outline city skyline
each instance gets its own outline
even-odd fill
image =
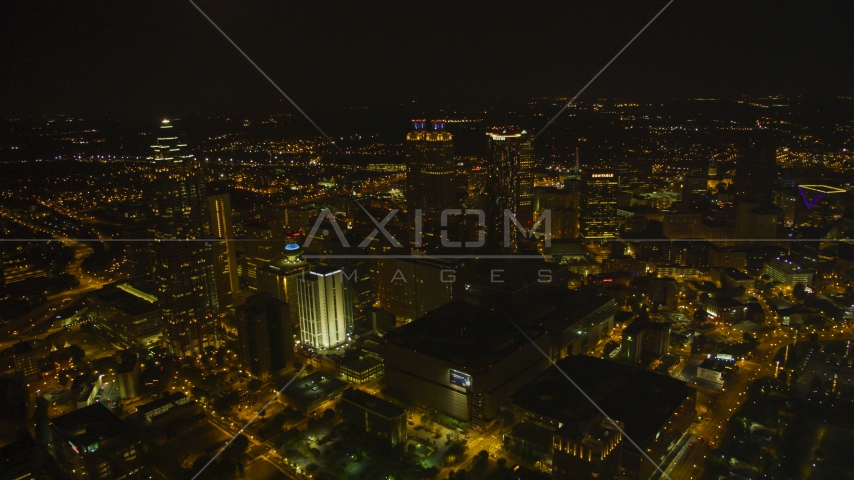
[[[854,5],[840,2],[674,0],[541,3],[291,3],[191,0],[165,3],[11,3],[0,6],[0,90],[0,303],[0,476],[37,480],[578,480],[854,479],[848,447],[854,442],[854,104],[849,27]]]

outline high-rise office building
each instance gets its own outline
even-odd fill
[[[608,169],[591,169],[583,172],[582,197],[582,203],[580,219],[580,229],[583,237],[613,237],[617,232],[617,195],[619,191],[619,180],[615,171]]]
[[[367,328],[370,310],[376,301],[374,286],[376,282],[374,276],[376,269],[375,259],[370,259],[363,256],[356,256],[348,255],[348,249],[339,243],[331,242],[331,254],[336,257],[328,260],[329,265],[341,268],[348,280],[351,288],[353,303],[353,318],[356,326]],[[351,230],[352,235],[354,244],[358,234],[356,230]]]
[[[211,238],[223,239],[212,244],[217,288],[217,296],[220,307],[223,311],[233,305],[234,296],[239,290],[239,281],[237,263],[236,249],[229,194],[212,195],[207,198],[210,217],[210,224]]]
[[[272,373],[289,368],[294,359],[294,341],[292,324],[288,305],[264,292],[249,297],[244,304],[236,307],[238,338],[242,367],[250,374],[264,380]]]
[[[777,218],[777,214],[769,208],[753,202],[743,201],[738,204],[736,211],[735,232],[735,237],[740,244],[747,244],[776,238]]]
[[[551,216],[551,239],[573,238],[577,236],[578,230],[578,214],[580,202],[580,181],[574,178],[567,178],[563,187],[534,187],[534,211],[541,216],[545,211],[549,211]]]
[[[377,299],[381,308],[393,314],[402,323],[407,323],[420,317],[432,310],[463,297],[463,282],[456,277],[460,273],[458,269],[464,261],[427,257],[422,255],[409,258],[380,258],[375,261],[377,268]]]
[[[700,226],[704,216],[700,213],[684,213],[672,212],[663,215],[662,228],[663,234],[670,239],[675,239],[700,238]]]
[[[153,265],[152,277],[157,285],[166,343],[174,354],[183,356],[201,352],[208,346],[218,347],[220,342],[216,315],[219,311],[215,278],[212,246],[209,237],[207,202],[204,179],[201,174],[199,164],[189,155],[182,154],[181,149],[187,145],[180,143],[170,121],[164,120],[154,149],[155,153],[148,175],[145,196],[149,211],[147,220],[150,232]]]
[[[407,134],[405,144],[406,182],[406,194],[410,245],[418,249],[427,250],[440,245],[440,216],[443,210],[458,208],[455,178],[454,148],[452,135],[444,130],[444,121],[432,121],[432,131],[427,129],[426,120],[414,120],[413,125],[415,130]],[[420,232],[416,231],[416,223],[421,225]]]
[[[708,176],[699,174],[687,175],[683,177],[682,192],[682,196],[681,201],[684,209],[692,209],[701,207],[708,192]]]
[[[289,243],[284,248],[282,257],[262,266],[258,267],[257,272],[258,291],[270,293],[271,297],[286,303],[289,309],[291,323],[298,323],[300,317],[298,308],[299,304],[298,283],[303,273],[309,269],[310,265],[302,257],[303,251],[297,243]]]
[[[285,244],[285,237],[283,225],[273,222],[254,219],[243,224],[243,240],[242,247],[246,254],[246,269],[243,282],[252,290],[258,290],[257,272],[258,268],[280,257]]]
[[[533,202],[534,192],[533,172],[534,162],[533,138],[525,130],[510,134],[506,130],[500,133],[494,132],[487,133],[489,140],[489,187],[490,203],[487,217],[489,242],[494,245],[503,244],[505,233],[505,210],[509,210],[519,223],[526,229],[530,229],[533,225],[534,206]],[[519,231],[510,223],[510,245],[502,245],[515,251],[519,249]]]
[[[346,342],[353,331],[353,305],[351,287],[341,268],[326,266],[320,266],[312,268],[301,276],[298,283],[301,343],[322,350],[335,348]]]
[[[740,147],[740,154],[736,164],[736,173],[734,183],[734,189],[737,200],[757,203],[762,207],[767,207],[771,202],[773,194],[773,183],[776,179],[776,148],[757,142],[750,142]]]

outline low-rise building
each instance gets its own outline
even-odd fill
[[[642,449],[656,462],[665,457],[690,426],[695,417],[696,391],[685,383],[670,377],[621,363],[583,355],[565,358],[516,392],[510,399],[510,408],[518,419],[550,435],[551,443],[544,454],[546,464],[552,464],[552,478],[557,480],[585,478],[612,479],[618,478],[647,479],[656,472],[657,464],[650,463],[637,449]],[[611,420],[604,418],[591,401],[607,412]],[[564,372],[571,372],[574,384],[567,381]],[[510,444],[519,440],[511,433]],[[634,442],[625,441],[623,433]]]
[[[732,369],[733,363],[716,358],[708,358],[701,363],[698,368],[697,377],[703,380],[714,383],[716,385],[723,386],[728,379]]]
[[[356,384],[362,384],[381,377],[384,371],[383,362],[371,356],[365,355],[360,355],[342,360],[338,367],[341,374],[348,382]]]
[[[315,372],[294,381],[285,389],[278,394],[278,401],[293,407],[298,410],[307,414],[327,406],[332,401],[340,397],[343,391],[347,387],[347,383],[330,376],[322,372]]]
[[[725,297],[721,298],[711,298],[704,300],[705,311],[716,321],[730,323],[735,323],[745,318],[747,308],[745,304],[737,300],[730,298]]]
[[[105,385],[104,375],[92,375],[83,383],[83,387],[77,400],[77,408],[79,409],[98,403],[100,394],[102,393]]]
[[[739,269],[745,268],[747,264],[747,257],[746,253],[743,249],[730,247],[722,247],[714,244],[709,250],[709,267],[725,267]]]
[[[554,311],[542,317],[543,325],[547,326],[550,348],[549,352],[551,359],[556,360],[571,355],[585,354],[595,347],[599,341],[609,337],[614,327],[614,320],[617,309],[617,303],[613,295],[596,295],[589,291],[573,291],[566,294],[565,302],[557,304]]]
[[[58,460],[67,474],[78,480],[114,480],[134,478],[147,478],[143,458],[147,447],[132,424],[121,419],[99,402],[52,419],[51,426],[54,446]]]
[[[363,391],[355,389],[349,389],[343,393],[340,405],[342,418],[348,423],[363,432],[375,435],[385,439],[392,445],[397,445],[406,441],[407,435],[407,428],[406,409]]]
[[[143,279],[136,279],[117,282],[105,286],[100,290],[91,293],[87,298],[90,308],[90,313],[97,324],[116,339],[131,345],[146,347],[158,343],[162,335],[161,326],[161,309],[156,295],[157,287],[153,282]]]
[[[137,413],[151,424],[153,418],[165,413],[177,406],[186,404],[189,400],[187,396],[181,392],[174,392],[164,397],[139,406],[137,408]]]
[[[390,332],[384,337],[383,354],[386,364],[386,381],[388,385],[418,402],[479,428],[494,418],[500,405],[518,388],[531,380],[548,366],[548,360],[539,352],[550,350],[549,339],[544,329],[529,333],[530,340],[524,337],[508,318],[493,309],[477,306],[464,302],[452,302]]]
[[[731,288],[743,287],[747,291],[753,290],[755,285],[755,279],[741,271],[733,268],[725,268],[720,269],[719,275],[721,284],[726,287]]]
[[[623,440],[621,430],[625,428],[623,422],[606,420],[597,411],[584,420],[574,424],[567,424],[558,429],[553,436],[553,471],[556,478],[605,478],[619,468],[619,457],[617,449]]]
[[[806,286],[812,285],[814,272],[795,263],[789,261],[777,260],[770,260],[765,262],[763,269],[763,274],[768,276],[773,280],[786,286],[792,287],[797,284],[802,284]]]

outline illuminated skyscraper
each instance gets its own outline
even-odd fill
[[[583,237],[614,237],[617,232],[617,216],[616,211],[619,182],[616,172],[609,169],[593,169],[583,172],[582,199],[580,222],[580,229]]]
[[[431,121],[432,131],[427,129],[425,120],[414,120],[413,125],[415,130],[407,134],[405,143],[406,189],[410,244],[416,248],[423,249],[433,248],[440,244],[439,236],[441,212],[446,209],[458,208],[456,195],[454,149],[452,135],[444,130],[444,121]],[[421,235],[417,234],[415,225],[419,220],[422,226]],[[420,208],[421,218],[417,218],[417,212]]]
[[[201,174],[199,165],[192,157],[181,153],[182,145],[172,130],[173,126],[168,120],[163,120],[148,175],[145,197],[149,209],[147,220],[152,241],[153,279],[157,285],[166,342],[173,353],[181,356],[199,353],[207,346],[219,346],[218,323],[216,315],[219,311],[214,271],[213,254],[208,223],[207,199],[204,179]]]
[[[533,171],[534,163],[533,138],[524,130],[517,133],[509,133],[505,130],[501,133],[487,133],[489,140],[489,187],[490,203],[487,217],[489,242],[495,246],[504,242],[505,223],[504,212],[510,210],[518,222],[526,229],[530,229],[533,224],[534,207],[533,202],[534,192]],[[511,224],[510,244],[503,247],[518,250],[518,229]]]
[[[298,284],[304,272],[308,270],[310,266],[302,257],[303,251],[297,243],[288,243],[283,250],[283,256],[267,264],[257,268],[257,281],[258,291],[270,293],[271,297],[287,303],[292,324],[298,322],[300,317],[298,307],[299,303]]]
[[[308,272],[303,274],[298,283],[301,340],[303,344],[322,350],[334,348],[348,341],[348,335],[353,334],[353,310],[352,293],[347,279],[340,268],[327,266],[312,267]]]
[[[232,212],[230,204],[230,197],[227,193],[208,197],[208,206],[210,217],[211,238],[223,239],[213,243],[214,263],[217,288],[217,296],[220,307],[223,310],[233,305],[234,295],[240,290],[237,263],[236,248],[232,220]]]

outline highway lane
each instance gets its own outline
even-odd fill
[[[35,225],[12,216],[4,215],[9,219],[34,230],[52,235],[56,239],[74,250],[74,257],[66,269],[66,272],[76,277],[79,283],[77,287],[49,296],[46,303],[40,306],[13,322],[0,327],[0,350],[7,348],[22,338],[27,338],[27,333],[46,321],[54,319],[54,312],[65,304],[72,303],[91,291],[101,288],[108,281],[82,271],[82,263],[92,252],[92,248],[84,243],[61,235],[55,234]],[[72,298],[70,302],[62,302],[66,298]]]

